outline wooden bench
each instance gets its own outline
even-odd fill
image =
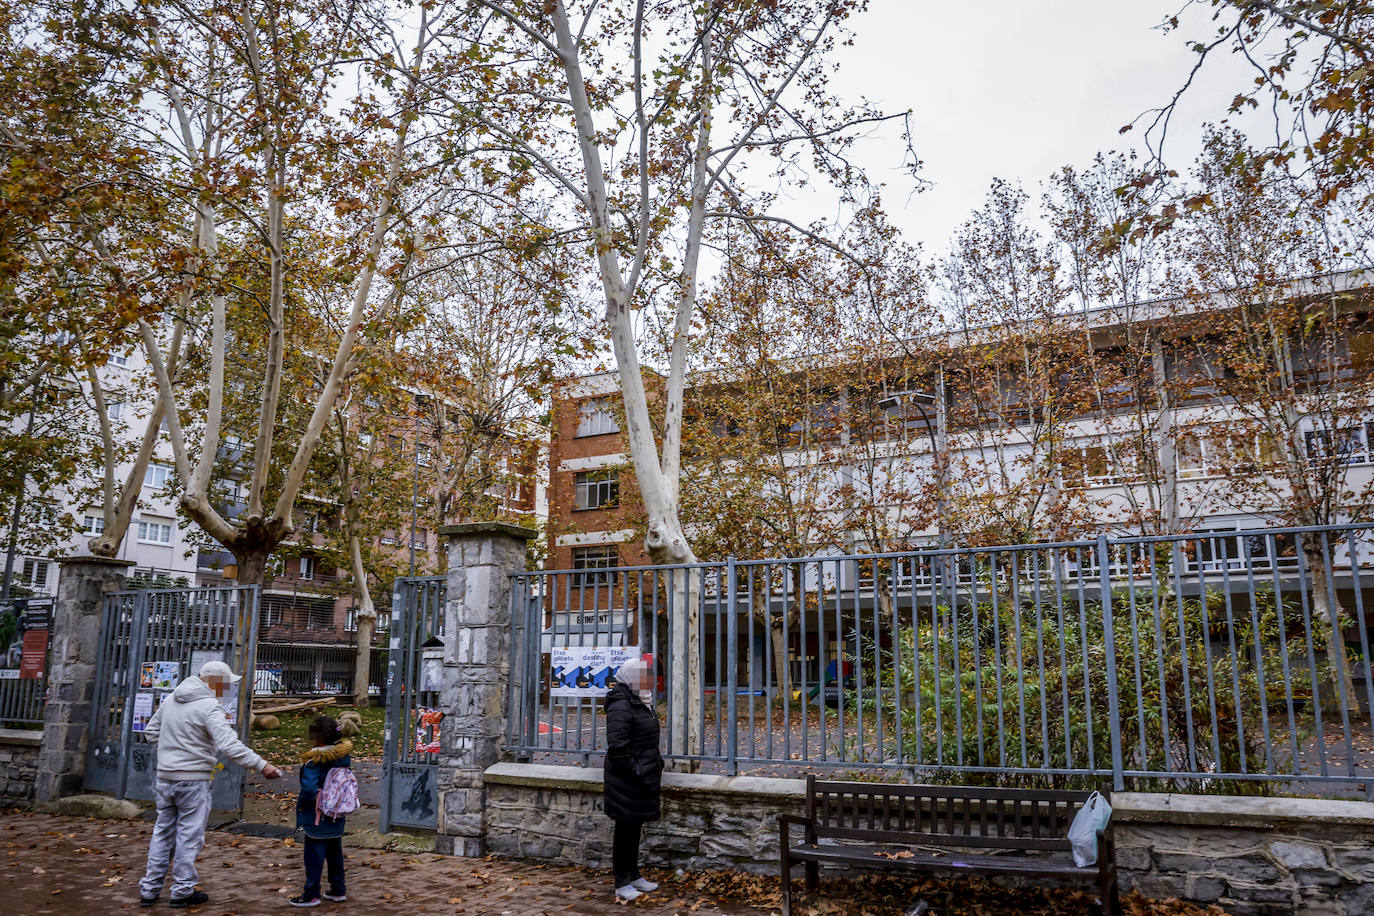
[[[807,891],[816,892],[820,864],[904,871],[930,871],[1052,879],[1097,885],[1104,913],[1120,913],[1111,826],[1099,833],[1098,864],[1083,869],[1074,863],[1067,834],[1071,821],[1091,792],[818,781],[807,776],[806,815],[779,815],[783,916],[791,914],[791,868],[804,864]],[[804,827],[804,842],[794,846],[789,835],[792,824]]]

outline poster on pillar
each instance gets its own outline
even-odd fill
[[[638,646],[578,647],[552,647],[551,656],[550,697],[597,698],[605,695],[613,678],[624,662],[641,654]]]

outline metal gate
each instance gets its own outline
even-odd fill
[[[249,739],[259,591],[255,585],[237,587],[125,591],[110,593],[104,601],[85,777],[85,788],[114,794],[118,798],[152,799],[156,765],[155,748],[141,733],[157,707],[183,678],[197,673],[205,661],[224,661],[245,678],[222,700],[242,739]],[[217,810],[240,811],[242,806],[243,770],[221,758],[212,789],[212,806]]]
[[[444,646],[444,606],[447,595],[445,576],[398,578],[394,587],[387,677],[385,685],[386,717],[383,782],[380,819],[380,830],[387,833],[394,827],[437,828],[437,800],[436,781],[440,722],[443,716],[439,696]]]

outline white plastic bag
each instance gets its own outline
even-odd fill
[[[1077,813],[1068,830],[1068,838],[1071,844],[1073,857],[1076,865],[1080,867],[1087,867],[1096,864],[1098,860],[1098,831],[1105,829],[1110,819],[1112,809],[1108,802],[1097,792],[1093,792]]]

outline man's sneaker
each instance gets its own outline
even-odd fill
[[[326,900],[336,902],[341,902],[346,901],[346,894],[343,892],[336,893],[329,891],[322,894],[323,899]]]
[[[658,884],[642,877],[640,877],[631,882],[631,886],[635,889],[643,893],[649,893],[655,891],[659,888]]]
[[[625,901],[632,901],[642,896],[641,892],[635,888],[632,884],[629,884],[615,889],[615,896],[619,899]]]
[[[317,896],[312,896],[308,897],[303,894],[296,897],[290,898],[289,903],[294,907],[315,907],[321,905],[321,899]]]
[[[173,908],[182,908],[201,905],[207,903],[209,899],[208,894],[202,891],[196,891],[191,894],[178,897],[172,897],[169,905]]]
[[[140,907],[147,908],[154,906],[158,903],[159,898],[155,896],[153,897],[142,897],[141,895],[139,903]]]

